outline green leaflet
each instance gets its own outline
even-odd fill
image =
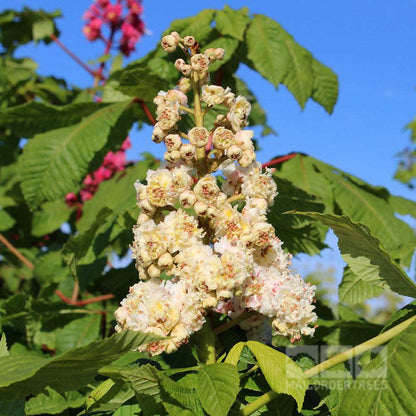
[[[359,416],[363,415],[370,416],[407,416],[416,414],[416,373],[409,368],[416,359],[416,325],[414,321],[408,328],[392,339],[362,371],[351,385],[351,388],[345,390],[342,395],[337,416]]]
[[[349,217],[330,214],[324,214],[313,212],[293,212],[315,219],[332,228],[338,238],[338,245],[342,256],[356,276],[370,284],[386,289],[390,289],[402,295],[416,297],[416,284],[408,277],[404,271],[390,256],[380,245],[380,241],[372,235],[370,231],[366,226],[354,222]]]
[[[75,103],[63,106],[54,106],[40,102],[32,101],[21,105],[12,107],[0,114],[0,126],[10,128],[13,133],[21,137],[28,138],[44,132],[75,124],[96,111],[107,107],[109,103],[99,103],[91,102]]]
[[[2,376],[0,380],[0,397],[12,397],[20,394],[39,393],[48,385],[59,392],[76,389],[90,382],[95,376],[98,370],[120,357],[126,352],[141,345],[151,342],[160,338],[154,335],[130,331],[124,331],[103,340],[93,342],[87,345],[67,352],[59,356],[51,358],[43,358],[36,355],[11,355],[0,358],[0,365],[2,369]]]
[[[328,68],[314,59],[311,53],[297,43],[277,22],[263,15],[256,15],[251,21],[246,34],[246,39],[248,51],[248,64],[277,87],[282,83],[290,90],[302,108],[310,97],[323,106],[331,114],[338,95],[338,83],[336,75]]]
[[[306,378],[303,373],[302,369],[286,355],[265,345],[255,341],[248,341],[247,345],[256,358],[259,366],[263,374],[272,390],[277,393],[284,393],[292,396],[296,400],[299,412],[302,407],[303,402],[308,383]]]
[[[216,27],[222,35],[228,35],[238,40],[243,41],[246,28],[250,20],[248,16],[248,9],[245,7],[239,10],[235,10],[226,5],[223,10],[217,10],[215,19],[216,23]]]
[[[89,164],[93,161],[95,154],[105,146],[111,129],[116,123],[118,119],[130,104],[130,102],[120,102],[106,107],[85,118],[77,125],[49,131],[36,136],[26,144],[20,162],[21,175],[22,181],[21,185],[23,193],[28,204],[31,208],[35,208],[44,201],[57,199],[63,197],[66,193],[75,191],[79,189],[81,179],[88,173]]]
[[[221,416],[227,414],[235,400],[239,389],[239,378],[237,369],[234,365],[226,363],[216,363],[201,367],[198,371],[198,376],[197,393],[204,409],[210,416]]]

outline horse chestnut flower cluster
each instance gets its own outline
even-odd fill
[[[239,324],[250,337],[266,341],[274,333],[288,336],[292,342],[300,339],[301,335],[313,335],[316,318],[313,302],[315,288],[290,272],[291,255],[285,253],[272,225],[267,220],[267,212],[277,194],[276,184],[272,176],[273,170],[263,168],[256,158],[252,131],[247,129],[251,105],[245,97],[236,95],[228,88],[210,84],[209,65],[225,56],[222,48],[211,48],[203,51],[193,36],[181,37],[176,31],[162,38],[161,46],[168,54],[179,48],[183,50],[187,59],[177,59],[174,67],[183,75],[176,87],[168,91],[160,91],[153,101],[157,107],[155,124],[152,136],[153,141],[165,144],[164,162],[157,170],[148,170],[146,182],[136,181],[137,201],[141,212],[133,229],[134,239],[131,247],[140,281],[131,287],[129,293],[116,311],[117,331],[129,329],[161,335],[166,338],[139,348],[154,354],[174,351],[204,325],[207,311],[212,310],[233,317],[245,311],[254,311],[255,315]],[[214,122],[209,123],[205,115],[218,105],[226,109],[226,113],[217,115]],[[191,117],[196,125],[186,132],[180,129],[182,117]],[[189,106],[188,96],[192,91],[193,105]]]

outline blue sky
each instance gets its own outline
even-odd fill
[[[155,1],[144,0],[145,20],[150,34],[144,37],[132,58],[136,59],[144,55],[158,44],[161,35],[173,19],[194,15],[203,8],[221,8],[226,4],[236,8],[248,6],[251,13],[264,14],[276,20],[319,60],[333,69],[339,75],[340,93],[333,115],[329,116],[320,106],[310,100],[303,112],[289,92],[283,86],[277,90],[254,72],[246,68],[240,68],[239,74],[256,94],[268,114],[270,124],[280,134],[276,137],[272,136],[260,140],[261,150],[259,159],[266,162],[272,155],[301,151],[332,164],[373,184],[385,186],[394,194],[415,200],[415,193],[393,179],[397,163],[396,154],[409,144],[409,135],[403,127],[416,116],[416,60],[414,50],[416,42],[416,0],[358,0],[345,2],[324,0],[273,1],[259,0],[246,2],[213,0],[208,2],[159,0]],[[83,22],[81,18],[91,1],[85,0],[1,0],[1,8],[20,8],[24,6],[48,10],[61,9],[64,17],[58,20],[62,41],[85,61],[98,57],[102,51],[101,46],[87,42],[81,32]],[[40,63],[39,72],[46,75],[54,74],[80,86],[91,86],[91,77],[54,44],[47,46],[41,45],[21,48],[19,55],[32,57]],[[133,135],[134,146],[129,156],[135,160],[143,150],[161,154],[162,148],[151,143],[149,128]],[[326,260],[340,268],[336,253],[332,252]]]

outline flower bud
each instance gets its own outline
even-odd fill
[[[161,128],[159,123],[156,123],[153,129],[152,137],[152,141],[153,141],[156,143],[161,143],[163,139],[166,135],[166,132]]]
[[[196,200],[196,196],[194,192],[189,190],[186,190],[180,194],[179,199],[180,204],[185,208],[190,208],[195,204]]]
[[[158,259],[158,266],[161,268],[166,268],[172,265],[173,261],[173,259],[170,253],[166,252]]]
[[[189,78],[183,77],[178,81],[178,82],[177,86],[178,90],[185,94],[189,92],[191,88],[191,82]]]
[[[169,34],[175,38],[177,43],[179,43],[181,39],[181,38],[178,32],[174,31]]]
[[[143,211],[146,214],[151,216],[151,215],[155,213],[156,209],[147,199],[144,200],[140,202],[140,207]]]
[[[222,60],[224,57],[224,49],[222,48],[216,48],[214,51],[214,55],[217,60]]]
[[[209,206],[205,214],[207,218],[212,219],[216,218],[218,215],[218,209],[212,206]]]
[[[209,138],[209,134],[208,130],[204,127],[194,127],[188,132],[188,136],[190,143],[197,147],[204,147],[208,142]]]
[[[209,64],[209,60],[205,55],[201,54],[197,54],[191,57],[191,62],[192,68],[193,70],[203,72],[208,70]]]
[[[150,278],[158,278],[160,276],[161,272],[159,268],[153,264],[148,267],[147,272]]]
[[[181,158],[181,155],[179,151],[177,150],[170,151],[168,151],[164,153],[164,159],[168,162],[173,163]]]
[[[190,47],[194,46],[195,42],[196,42],[194,37],[192,36],[185,36],[183,40],[183,42],[185,46],[190,48]]]
[[[175,68],[179,71],[181,71],[182,66],[184,66],[186,64],[184,60],[182,59],[177,59],[175,62]]]
[[[138,217],[137,223],[138,225],[142,225],[143,224],[151,219],[148,215],[144,213],[140,213]]]
[[[179,150],[182,144],[181,137],[177,134],[170,134],[165,137],[164,142],[168,151]]]
[[[242,150],[254,150],[254,147],[251,139],[254,137],[254,132],[251,130],[241,130],[236,133],[235,138],[235,144],[239,146]]]
[[[211,63],[216,61],[215,54],[215,48],[209,48],[204,51],[204,55],[208,58]]]
[[[229,158],[233,160],[237,160],[241,158],[243,152],[241,148],[235,145],[231,145],[227,150],[226,153]]]
[[[199,216],[205,216],[207,212],[208,208],[208,204],[205,204],[207,203],[201,201],[197,201],[194,205],[193,207],[195,211],[195,213]]]
[[[180,150],[181,157],[186,160],[191,160],[195,157],[196,149],[194,145],[190,144],[183,144]]]
[[[189,77],[190,73],[191,75],[192,70],[192,66],[187,64],[185,64],[180,68],[182,69],[180,69],[182,73],[185,77]]]
[[[256,158],[255,152],[252,150],[244,150],[241,157],[238,161],[241,167],[248,167]]]
[[[162,38],[161,45],[164,50],[169,53],[171,53],[175,51],[177,47],[178,43],[178,41],[175,36],[171,35],[167,35]]]

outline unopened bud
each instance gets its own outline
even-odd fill
[[[205,216],[207,212],[208,208],[208,204],[205,204],[207,203],[201,201],[197,201],[194,205],[193,207],[195,211],[195,213],[199,216]]]
[[[223,127],[218,127],[214,132],[212,139],[212,142],[215,148],[223,150],[226,149],[233,143],[234,139],[234,135],[231,130],[229,130]]]
[[[161,268],[166,268],[172,265],[173,261],[173,259],[170,253],[166,252],[158,259],[158,266]]]
[[[183,144],[180,150],[181,157],[186,160],[191,160],[195,157],[196,149],[194,145],[190,144],[186,143],[188,144]]]
[[[241,167],[242,165],[243,169],[244,167],[248,167],[256,158],[255,152],[252,150],[244,150],[242,155],[240,159],[238,161]]]
[[[140,202],[140,207],[143,211],[145,214],[150,215],[155,214],[153,213],[157,210],[156,209],[147,199],[144,200]]]
[[[148,267],[147,272],[150,278],[156,278],[160,276],[161,272],[159,268],[153,264]]]
[[[171,35],[167,35],[162,38],[161,45],[164,50],[169,53],[173,52],[176,50],[178,43],[178,41],[175,36]]]
[[[182,74],[186,77],[187,77],[191,74],[192,70],[192,66],[187,64],[185,64],[181,67],[180,71],[181,69]]]
[[[228,157],[233,160],[237,160],[241,157],[243,152],[241,148],[235,145],[233,145],[229,147],[226,152]]]
[[[191,82],[189,78],[184,77],[180,79],[177,85],[178,90],[184,93],[185,94],[189,92],[191,88]]]
[[[216,48],[214,51],[214,55],[217,60],[222,60],[224,57],[224,49],[222,48]]]
[[[185,65],[185,61],[182,59],[177,59],[175,62],[175,68],[179,71],[181,71],[182,66]]]
[[[192,36],[185,36],[183,40],[183,42],[186,47],[190,47],[194,46],[195,42],[196,42],[194,37]]]
[[[151,219],[152,218],[148,215],[144,213],[140,213],[138,217],[137,223],[138,225],[142,225]]]
[[[170,33],[171,37],[172,35],[176,40],[178,44],[181,39],[180,34],[178,32],[174,31]]]
[[[168,151],[179,150],[182,144],[181,137],[177,134],[169,134],[164,138],[164,142]]]
[[[177,150],[173,150],[172,152],[168,151],[164,153],[164,159],[169,162],[172,163],[173,163],[181,158],[181,155],[179,151]]]
[[[185,208],[190,208],[194,205],[196,201],[196,197],[195,193],[189,190],[186,190],[180,194],[179,199],[180,204]]]

